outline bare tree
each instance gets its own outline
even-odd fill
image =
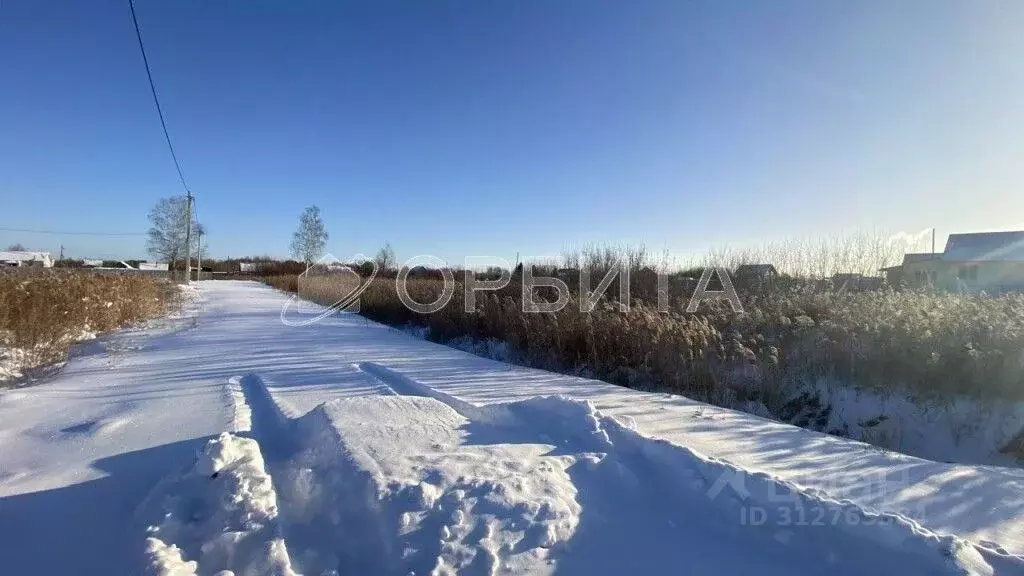
[[[7,247],[8,252],[9,251],[25,251],[27,250],[23,245],[19,243],[15,243]]]
[[[193,226],[193,233],[196,237],[196,243],[193,249],[193,255],[199,258],[209,258],[209,253],[207,243],[204,238],[207,234],[207,229],[203,223],[195,222]]]
[[[204,257],[208,256],[206,246],[202,241],[202,237],[208,232],[202,223],[197,223],[194,230],[197,240],[197,250],[195,251],[197,260],[196,268],[197,270],[197,280],[202,278],[202,261]]]
[[[300,217],[299,229],[294,233],[291,248],[292,256],[310,265],[324,255],[326,244],[329,236],[320,214],[320,209],[315,205],[306,208]]]
[[[175,261],[184,255],[185,250],[187,222],[187,198],[183,196],[174,196],[162,199],[149,212],[150,227],[147,236],[147,252],[156,259],[168,262],[173,271]],[[198,236],[193,234],[191,238],[193,251],[197,250]],[[192,227],[198,226],[193,217]]]
[[[384,246],[380,249],[375,257],[376,262],[380,271],[386,271],[394,267],[396,260],[395,252],[389,242],[385,242]]]

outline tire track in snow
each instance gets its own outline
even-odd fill
[[[427,397],[437,400],[447,405],[466,418],[473,420],[492,420],[494,416],[493,412],[434,389],[428,386],[374,362],[352,364],[355,369],[368,373],[384,384],[388,388],[398,395]]]
[[[252,373],[238,380],[251,416],[251,430],[247,435],[258,443],[276,494],[280,517],[281,535],[292,563],[298,572],[309,575],[336,576],[340,574],[400,574],[388,563],[397,564],[380,522],[380,515],[374,505],[376,494],[365,475],[344,451],[344,445],[328,426],[323,425],[321,408],[301,416],[286,402],[276,396],[261,375]]]
[[[240,376],[232,376],[228,381],[223,391],[224,405],[229,411],[229,420],[227,423],[228,431],[235,433],[245,433],[250,432],[252,427],[251,417],[251,411],[245,397]]]
[[[259,443],[264,459],[268,462],[278,463],[291,457],[299,450],[295,434],[292,416],[294,410],[273,396],[262,377],[254,372],[241,378],[240,382],[245,401],[249,408],[251,425],[249,435]]]
[[[243,406],[236,406],[235,422],[248,423],[248,427],[240,430],[240,435],[247,436],[257,443],[276,496],[280,523],[280,535],[292,563],[299,573],[306,573],[302,562],[310,557],[308,529],[304,525],[309,521],[300,519],[301,514],[296,514],[294,500],[296,475],[292,461],[302,449],[296,429],[295,411],[291,406],[274,396],[263,377],[256,373],[250,373],[245,376],[232,378],[232,391],[237,390]],[[317,571],[310,574],[330,574],[329,572]]]

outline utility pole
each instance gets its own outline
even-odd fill
[[[197,281],[201,279],[202,266],[201,265],[201,257],[202,249],[201,245],[203,230],[201,224],[197,226],[196,234],[197,232]]]
[[[192,208],[193,197],[190,191],[187,194],[186,215],[185,270],[185,283],[186,285],[190,284],[191,278],[191,252],[190,254],[191,234]]]
[[[936,247],[936,245],[935,247],[936,241],[936,229],[934,226],[932,229],[932,242],[931,251],[934,255]]]
[[[60,244],[60,255],[59,260],[62,261],[64,260],[64,248],[63,244]]]

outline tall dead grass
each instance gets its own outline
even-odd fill
[[[890,235],[877,232],[862,232],[819,238],[792,238],[760,243],[752,247],[719,247],[690,262],[692,267],[722,266],[733,270],[742,264],[772,263],[779,272],[797,277],[810,278],[827,278],[837,274],[853,273],[877,277],[881,268],[901,263],[904,253],[922,251],[921,241],[901,235]]]
[[[524,313],[517,284],[497,292],[477,294],[475,312],[465,313],[461,284],[446,308],[428,315],[409,311],[399,300],[393,279],[378,278],[362,293],[361,314],[386,324],[427,326],[431,340],[446,342],[456,338],[497,339],[508,343],[520,363],[571,373],[581,373],[628,386],[673,392],[721,405],[760,401],[772,414],[782,414],[799,384],[832,380],[881,393],[901,392],[915,398],[951,400],[959,396],[1004,400],[1024,400],[1024,295],[988,296],[984,295],[884,290],[851,293],[823,288],[818,284],[783,283],[763,292],[742,294],[746,312],[737,315],[724,303],[704,302],[697,314],[684,313],[685,298],[676,298],[669,312],[658,312],[652,302],[635,299],[627,312],[606,297],[593,312],[581,313],[576,293],[566,307],[554,313]],[[409,293],[417,302],[432,302],[441,294],[442,282],[436,279],[412,279],[408,284]],[[316,300],[327,305],[344,296],[325,283]],[[268,280],[272,285],[288,290],[297,284],[291,276]]]
[[[63,359],[71,345],[87,333],[106,332],[165,313],[174,302],[178,292],[168,281],[152,277],[129,275],[105,275],[74,270],[42,270],[33,272],[15,271],[0,271],[0,348],[19,350],[26,368]]]

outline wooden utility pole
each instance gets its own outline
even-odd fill
[[[192,208],[193,197],[190,191],[187,194],[186,215],[185,270],[185,283],[186,285],[190,284],[191,278],[191,252],[190,254],[191,234]]]
[[[202,249],[201,244],[203,232],[202,226],[198,225],[196,230],[197,236],[197,281],[201,280],[201,274],[202,270],[201,261],[201,255]]]

